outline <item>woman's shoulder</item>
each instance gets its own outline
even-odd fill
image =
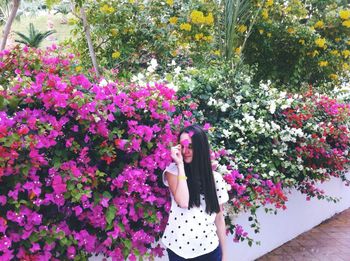
[[[173,162],[171,163],[165,168],[164,172],[168,172],[175,175],[178,175],[178,169],[176,163]]]

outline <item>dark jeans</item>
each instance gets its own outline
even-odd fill
[[[220,244],[216,249],[211,252],[204,255],[199,256],[194,258],[186,259],[182,257],[179,256],[169,249],[167,249],[168,254],[169,258],[169,261],[181,261],[185,260],[198,261],[221,261],[222,257],[222,254]]]

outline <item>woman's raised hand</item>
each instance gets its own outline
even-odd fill
[[[171,156],[173,160],[174,160],[177,165],[182,164],[183,164],[183,157],[181,151],[181,146],[179,143],[179,145],[171,147]]]

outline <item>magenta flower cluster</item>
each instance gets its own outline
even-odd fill
[[[193,103],[190,98],[178,99],[174,91],[161,84],[142,86],[125,85],[118,82],[103,83],[74,72],[75,62],[73,55],[62,55],[55,45],[46,51],[27,49],[0,52],[1,63],[0,68],[2,91],[1,89],[0,135],[0,260],[10,260],[16,258],[23,260],[56,260],[82,258],[95,253],[100,253],[119,261],[128,257],[133,261],[139,256],[161,256],[164,250],[158,245],[152,245],[160,236],[164,228],[169,207],[169,192],[160,182],[160,173],[171,161],[168,149],[176,140],[177,131],[184,125],[191,124]]]

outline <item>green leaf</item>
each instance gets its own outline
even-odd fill
[[[114,205],[110,205],[112,206],[109,206],[106,212],[106,220],[108,224],[111,224],[112,223],[114,219],[116,214],[116,210],[117,210],[115,206]]]

